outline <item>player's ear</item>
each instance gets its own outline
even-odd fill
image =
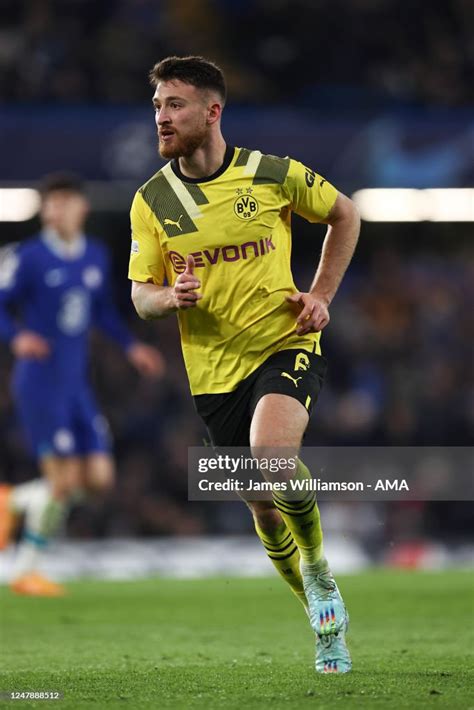
[[[207,113],[207,123],[211,125],[220,119],[222,112],[222,105],[215,101],[208,104]]]

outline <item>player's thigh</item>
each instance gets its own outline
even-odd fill
[[[51,458],[60,460],[75,457],[79,454],[77,438],[74,429],[72,412],[73,408],[71,397],[68,393],[52,390],[46,390],[32,386],[30,391],[24,388],[16,393],[15,402],[21,425],[31,452],[39,462],[44,458]]]
[[[77,456],[60,456],[48,454],[39,458],[39,465],[41,473],[49,482],[54,496],[63,499],[67,498],[82,487],[83,483],[83,471],[81,458]]]
[[[108,453],[99,451],[88,454],[83,459],[84,484],[87,489],[98,492],[102,491],[106,491],[113,487],[115,479],[115,468],[112,456]]]
[[[255,382],[251,408],[252,414],[250,437],[252,449],[256,447],[277,447],[289,449],[288,453],[296,452],[299,448],[314,405],[320,393],[326,370],[326,362],[324,358],[311,352],[297,349],[282,350],[269,357],[262,367]]]
[[[299,452],[303,435],[308,422],[309,415],[301,403],[289,396],[278,394],[267,394],[260,399],[256,407],[252,420],[250,434],[252,456],[262,462],[260,469],[265,479],[271,481],[286,481],[294,477],[295,469],[295,462]],[[278,468],[267,466],[268,461],[278,462]]]
[[[295,450],[299,449],[309,418],[308,412],[300,402],[292,397],[284,394],[269,393],[261,397],[257,404],[252,418],[250,432],[250,441],[252,449],[262,447],[276,449],[280,447]]]

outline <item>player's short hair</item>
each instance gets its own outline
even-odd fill
[[[188,56],[182,57],[174,56],[170,56],[155,64],[149,73],[150,83],[155,87],[161,81],[165,81],[178,80],[201,89],[213,90],[217,92],[221,98],[224,105],[226,98],[226,88],[225,79],[222,70],[214,63],[200,56]]]
[[[75,193],[85,195],[85,190],[84,185],[81,179],[77,174],[70,172],[58,172],[45,175],[41,181],[39,189],[43,199],[53,192],[62,191],[66,191]]]

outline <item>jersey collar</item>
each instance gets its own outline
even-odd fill
[[[224,161],[218,170],[209,176],[197,178],[193,178],[186,176],[181,172],[178,159],[174,159],[170,161],[171,168],[176,176],[181,180],[188,183],[201,183],[208,182],[217,178],[225,172],[230,165],[234,156],[235,148],[232,146],[227,145],[224,157]]]
[[[86,245],[86,241],[85,236],[81,233],[71,242],[67,242],[60,238],[60,237],[56,231],[52,229],[44,229],[42,233],[42,238],[47,247],[57,256],[63,260],[70,261],[78,259],[82,257],[85,251]]]

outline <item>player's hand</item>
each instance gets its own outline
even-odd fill
[[[160,351],[155,347],[142,343],[135,343],[127,350],[127,355],[130,362],[138,371],[141,375],[152,378],[158,378],[163,376],[166,368],[165,361]]]
[[[200,288],[201,284],[194,273],[195,264],[194,259],[191,255],[188,255],[186,269],[183,273],[179,275],[173,287],[173,296],[176,306],[179,310],[191,308],[197,306],[197,301],[201,299],[202,295],[196,292],[196,289]]]
[[[34,332],[25,330],[18,333],[11,341],[11,349],[14,355],[18,358],[26,358],[38,360],[44,360],[51,354],[51,348],[48,342],[45,338]]]
[[[311,332],[320,332],[329,322],[330,318],[326,302],[310,293],[300,292],[286,297],[287,302],[292,304],[301,309],[296,321],[296,331],[297,335],[301,336]]]

